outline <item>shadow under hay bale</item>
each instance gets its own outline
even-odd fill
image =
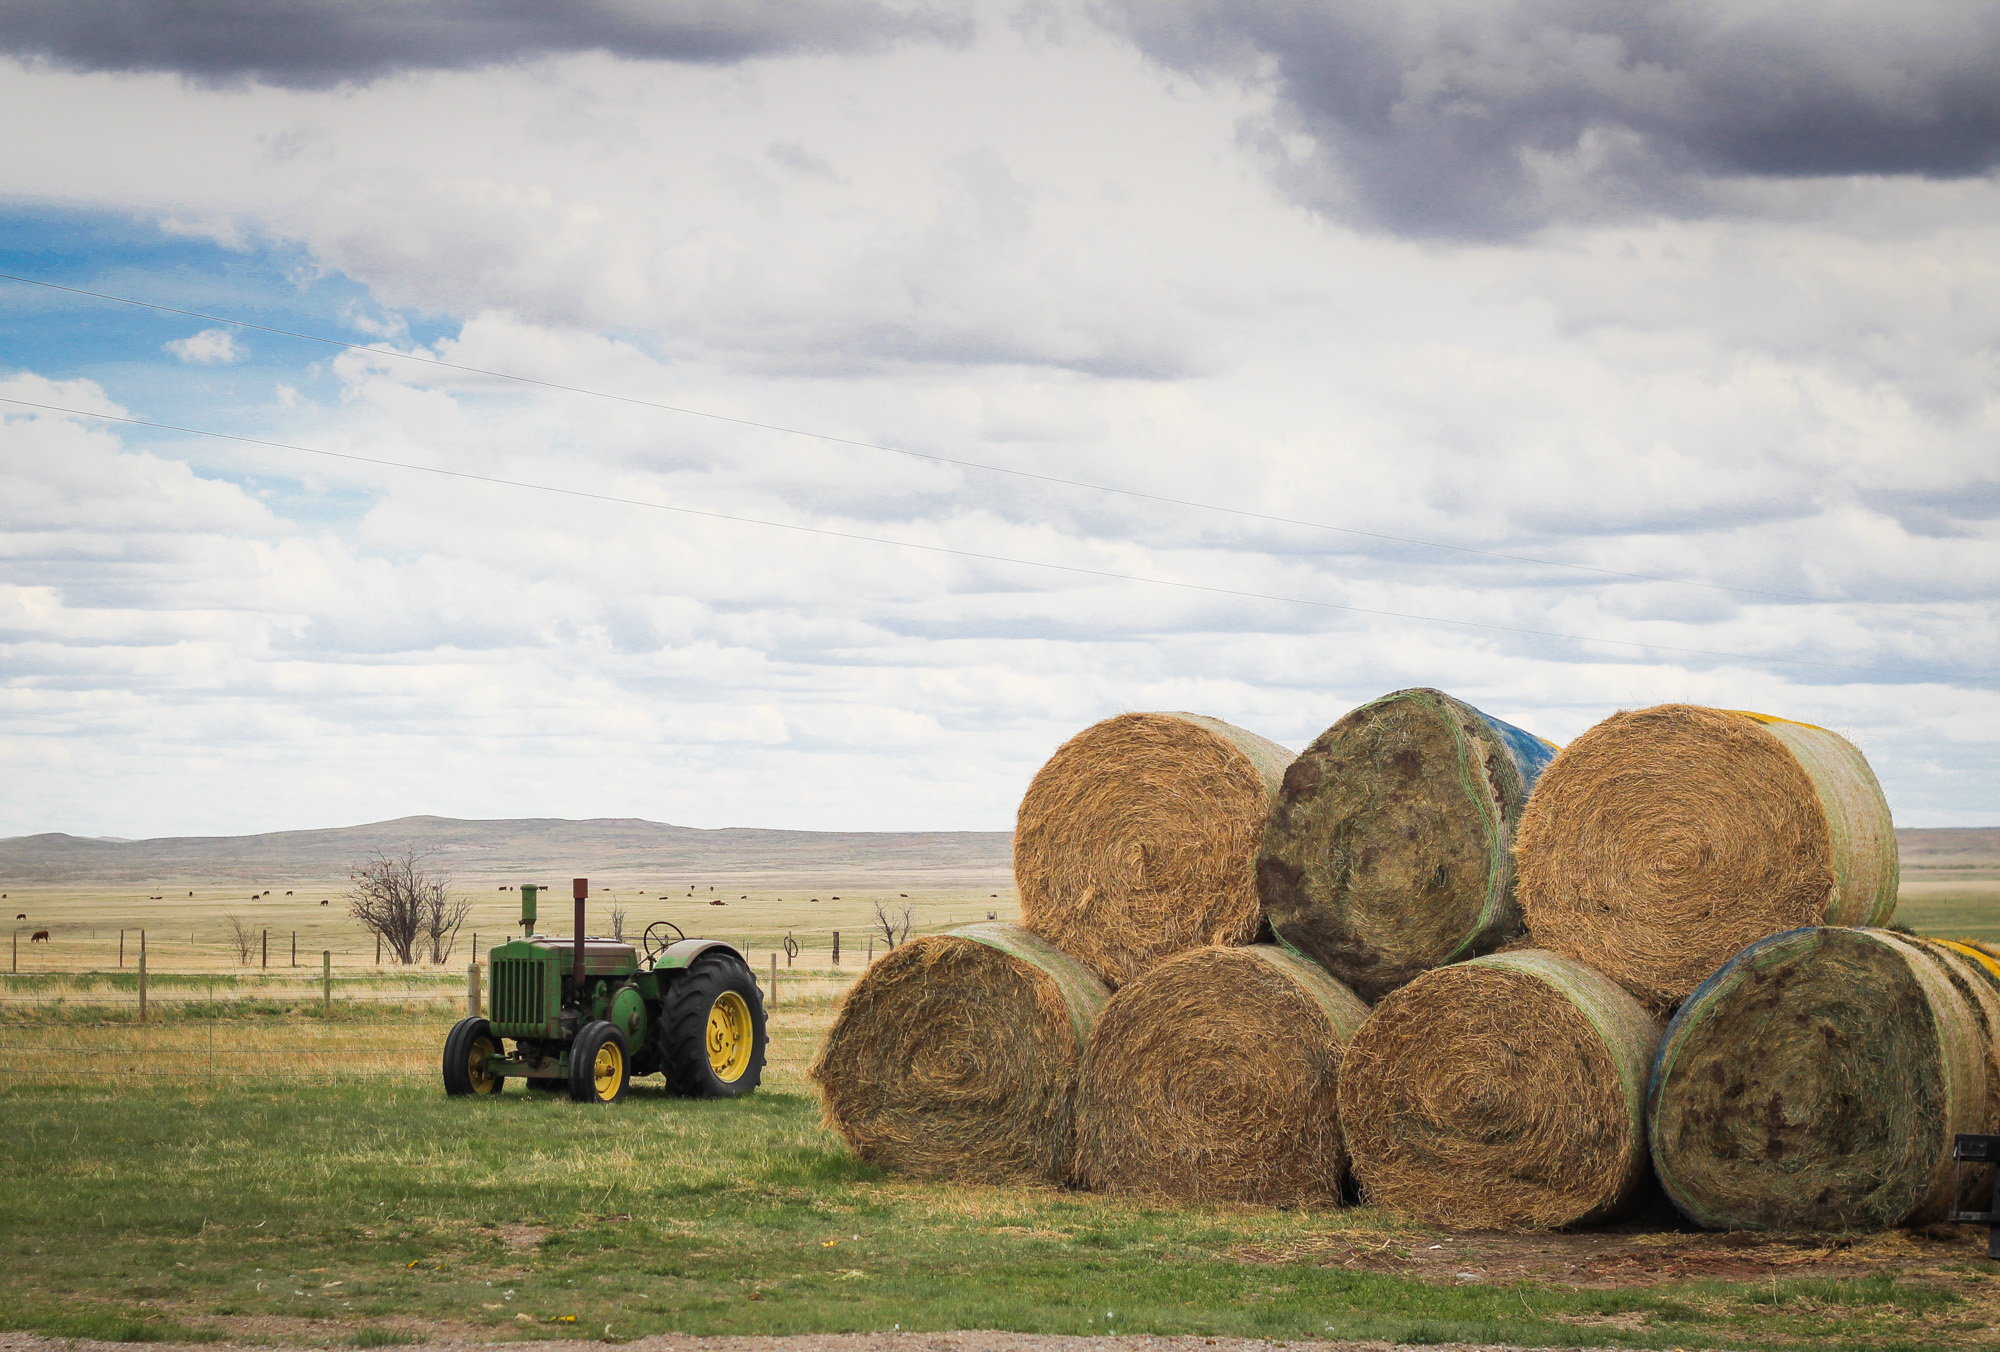
[[[1544,773],[1523,816],[1516,847],[1519,897],[1536,944],[1592,965],[1659,1009],[1674,1006],[1733,954],[1759,938],[1807,924],[1871,925],[1887,923],[1897,900],[1897,848],[1887,803],[1861,751],[1830,731],[1763,715],[1682,705],[1616,713],[1569,744]]]
[[[1203,948],[1162,962],[1112,995],[1087,1045],[1077,1107],[1077,1178],[1087,1187],[1196,1201],[1241,1201],[1271,1204],[1338,1204],[1346,1160],[1336,1097],[1344,1048],[1367,1014],[1366,1005],[1314,963],[1273,945]]]
[[[1615,982],[1571,959],[1533,949],[1483,957],[1429,972],[1384,998],[1350,1044],[1339,1095],[1352,1164],[1367,1199],[1405,1220],[1460,1229],[1559,1228],[1611,1219],[1639,1200],[1650,1186],[1643,1112],[1648,1075],[1662,1025]]]
[[[1023,925],[1074,956],[1114,989],[1165,957],[1208,944],[1249,944],[1263,924],[1254,878],[1254,858],[1270,805],[1291,755],[1285,748],[1219,720],[1185,713],[1130,713],[1102,721],[1067,741],[1033,778],[1019,809],[1014,846],[1014,867]]]
[[[1716,1229],[1874,1229],[1938,1219],[1951,1197],[1953,1135],[1988,1129],[1985,1030],[1935,948],[1883,929],[1803,928],[1760,940],[1730,960],[1690,997],[1671,1023],[1657,1060],[1651,1092],[1651,1141],[1658,1177],[1681,1212],[1697,1224]]]
[[[1081,965],[1017,925],[983,923],[909,941],[872,965],[848,991],[809,1073],[821,1093],[827,1123],[861,1159],[897,1172],[924,1177],[996,1182],[1067,1181],[1073,1146],[1074,1093],[1083,1044],[1109,993]]]
[[[1420,688],[1396,692],[1356,709],[1329,728],[1289,765],[1264,835],[1257,863],[1260,896],[1273,928],[1286,942],[1308,954],[1370,1003],[1432,967],[1491,951],[1521,931],[1511,856],[1513,833],[1537,777],[1554,754],[1554,746],[1439,691]]]

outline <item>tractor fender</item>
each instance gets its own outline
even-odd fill
[[[683,970],[705,952],[719,949],[739,959],[748,965],[747,957],[730,943],[716,939],[686,939],[672,944],[662,951],[654,965],[655,971]]]

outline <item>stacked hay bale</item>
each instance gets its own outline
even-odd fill
[[[1337,1098],[1344,1049],[1368,1014],[1364,1003],[1310,960],[1269,944],[1198,949],[1163,961],[1112,995],[1087,1044],[1077,1105],[1077,1176],[1083,1186],[1200,1201],[1240,1201],[1282,1205],[1338,1204],[1347,1163]]]
[[[1516,850],[1521,903],[1535,944],[1594,966],[1658,1009],[1671,1008],[1745,945],[1802,924],[1877,925],[1888,922],[1896,900],[1896,846],[1889,811],[1875,778],[1858,749],[1828,730],[1762,715],[1681,705],[1615,714],[1570,743],[1544,773],[1522,817]]]
[[[1649,1177],[1644,1111],[1648,1075],[1662,1032],[1660,1023],[1619,986],[1582,964],[1546,951],[1526,950],[1488,956],[1432,970],[1384,998],[1349,1045],[1339,1087],[1341,1115],[1356,1174],[1370,1200],[1406,1220],[1459,1228],[1553,1228],[1607,1220],[1630,1206]]]
[[[1277,936],[1316,960],[1371,1004],[1425,970],[1496,949],[1522,931],[1511,854],[1514,830],[1553,745],[1432,688],[1396,692],[1352,711],[1315,740],[1288,768],[1257,858],[1260,897]]]
[[[822,1095],[826,1119],[860,1159],[916,1176],[1000,1182],[1066,1181],[1073,1152],[1073,1102],[1084,1043],[1109,993],[1082,965],[1019,926],[987,923],[908,941],[869,967],[843,998],[832,1028],[808,1072]]]
[[[1251,943],[1263,923],[1253,872],[1256,848],[1291,753],[1270,741],[1216,719],[1185,713],[1131,713],[1102,721],[1064,743],[1035,777],[1020,804],[1014,846],[1015,873],[1024,926],[1080,961],[1113,990],[1166,958],[1195,947]]]
[[[1657,1174],[1680,1211],[1710,1229],[1877,1229],[1936,1219],[1952,1200],[1952,1137],[1987,1128],[1989,1032],[1933,946],[1884,930],[1814,926],[1761,939],[1733,957],[1687,999],[1666,1032],[1651,1087],[1651,1140]]]

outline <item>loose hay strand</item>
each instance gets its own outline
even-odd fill
[[[1690,996],[1667,1030],[1649,1092],[1655,1170],[1679,1210],[1708,1228],[1865,1230],[1936,1219],[1951,1200],[1953,1135],[1977,1129],[1989,1102],[1987,1028],[1938,948],[1878,929],[1807,927],[1762,939],[1735,956]]]
[[[1102,721],[1067,741],[1033,778],[1019,809],[1013,856],[1024,925],[1078,960],[1114,989],[1174,953],[1212,944],[1249,944],[1263,923],[1254,878],[1254,854],[1290,751],[1220,720],[1183,713],[1132,713]]]
[[[1637,1199],[1648,1177],[1643,1109],[1647,1074],[1662,1032],[1660,1022],[1610,979],[1569,958],[1531,949],[1487,956],[1425,974],[1383,999],[1350,1045],[1339,1096],[1354,1168],[1368,1198],[1403,1219],[1456,1228],[1554,1228],[1611,1219]]]
[[[1893,827],[1879,787],[1860,752],[1830,731],[1763,717],[1681,704],[1612,715],[1568,745],[1543,775],[1523,815],[1515,849],[1521,902],[1536,944],[1595,966],[1659,1009],[1670,1008],[1741,948],[1768,935],[1839,915],[1885,920],[1894,907],[1896,875]]]
[[[1366,1005],[1312,962],[1271,945],[1201,949],[1164,961],[1114,994],[1090,1039],[1078,1096],[1076,1173],[1085,1186],[1193,1201],[1239,1201],[1281,1205],[1337,1204],[1346,1163],[1337,1096],[1344,1047],[1366,1017]]]
[[[847,992],[809,1073],[821,1094],[826,1121],[862,1160],[914,1176],[998,1182],[1067,1181],[1073,1150],[1074,1097],[1082,1047],[1109,993],[1081,965],[1024,929],[1004,924],[982,924],[909,941],[875,962]]]
[[[1260,897],[1279,940],[1309,955],[1370,1002],[1432,967],[1493,950],[1521,932],[1511,851],[1514,831],[1536,778],[1552,754],[1552,745],[1435,689],[1417,688],[1386,695],[1343,716],[1290,765],[1258,851]]]

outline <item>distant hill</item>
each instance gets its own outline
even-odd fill
[[[1901,863],[1906,867],[2000,866],[2000,827],[1977,828],[1898,829],[1897,834]]]
[[[810,876],[859,884],[906,881],[932,887],[1011,881],[1011,832],[820,832],[736,828],[705,830],[637,819],[531,819],[467,820],[418,816],[349,827],[228,836],[117,840],[52,833],[0,839],[0,883],[76,885],[179,881],[193,883],[324,881],[338,879],[376,850],[395,854],[410,846],[432,849],[444,870],[463,880],[543,875],[552,885],[571,875],[646,875],[661,882]]]

